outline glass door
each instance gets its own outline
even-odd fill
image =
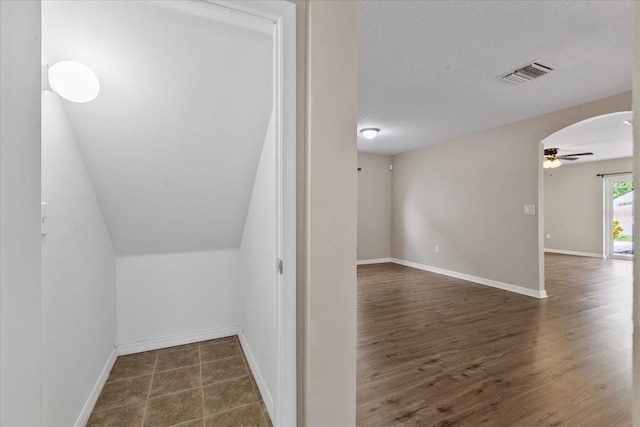
[[[632,259],[634,254],[633,223],[633,209],[634,199],[633,180],[631,174],[607,176],[605,185],[607,209],[608,215],[605,215],[605,221],[607,257],[611,258]]]

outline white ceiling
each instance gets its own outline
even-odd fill
[[[563,164],[572,165],[586,162],[628,157],[633,156],[633,145],[632,126],[623,122],[632,120],[632,111],[607,114],[591,118],[574,124],[558,131],[546,138],[542,141],[545,148],[558,148],[558,155],[587,152],[594,152],[589,156],[581,156],[579,160],[569,161],[562,160]]]
[[[358,134],[358,151],[381,154],[394,154],[547,113],[631,90],[632,62],[632,1],[567,1],[358,1],[358,54],[359,104],[358,129],[377,126],[382,131],[374,140],[368,141]],[[495,78],[536,59],[557,68],[552,73],[521,86],[506,83]]]
[[[272,52],[270,35],[244,26],[232,25],[148,2],[124,1],[44,1],[43,6],[43,54],[50,64],[66,59],[80,61],[94,70],[101,82],[101,92],[95,100],[84,105],[63,101],[98,198],[117,254],[131,254],[211,250],[239,247],[254,179],[272,107]]]

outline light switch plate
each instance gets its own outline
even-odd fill
[[[524,215],[535,215],[536,213],[536,205],[534,204],[526,204],[528,205],[524,205]]]

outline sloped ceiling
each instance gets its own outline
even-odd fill
[[[382,154],[395,154],[569,107],[631,90],[632,60],[632,1],[462,1],[358,1],[358,128],[381,127],[380,135],[370,142],[358,135],[358,151]],[[520,87],[495,78],[535,60],[554,66],[557,70]]]
[[[44,1],[43,6],[43,54],[50,65],[65,59],[80,61],[92,68],[101,81],[101,92],[95,100],[86,104],[75,104],[65,101],[65,108],[75,133],[116,251],[120,255],[226,249],[239,246],[259,158],[272,108],[272,60],[271,35],[264,31],[230,24],[152,3],[135,1]]]

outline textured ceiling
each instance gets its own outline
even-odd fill
[[[376,140],[368,141],[358,134],[358,151],[382,154],[394,154],[547,113],[631,90],[632,56],[632,1],[358,1],[358,56],[359,102],[358,128],[377,127],[382,129]],[[557,68],[552,73],[521,86],[506,83],[495,78],[536,59]]]
[[[206,18],[147,2],[123,1],[44,1],[43,6],[43,55],[50,65],[64,59],[80,61],[92,68],[101,81],[101,92],[95,100],[86,104],[63,102],[100,203],[117,255],[223,249],[239,246],[258,162],[272,108],[272,59],[271,36],[263,32]]]

